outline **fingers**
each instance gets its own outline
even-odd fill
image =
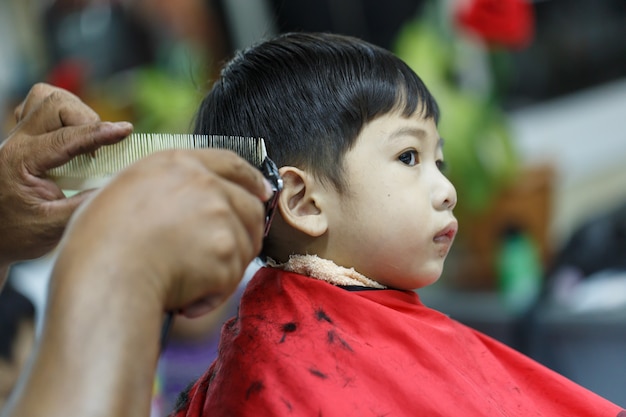
[[[28,114],[33,107],[38,107],[49,94],[50,94],[57,89],[50,85],[43,83],[38,83],[33,86],[25,98],[14,110],[14,116],[17,124],[23,119],[26,114]]]
[[[158,217],[162,228],[166,217],[172,221],[168,238],[158,240],[174,246],[158,257],[161,262],[167,257],[172,257],[173,275],[185,278],[174,285],[178,289],[168,292],[166,307],[173,309],[185,308],[184,314],[194,316],[213,308],[215,304],[206,300],[221,300],[234,291],[248,264],[261,250],[263,231],[264,209],[259,197],[241,185],[250,182],[255,183],[256,170],[244,161],[243,170],[252,170],[247,174],[239,175],[222,165],[223,161],[237,165],[241,159],[235,155],[220,149],[168,153],[173,157],[168,160],[166,152],[152,159],[153,163],[159,158],[172,164],[169,168],[155,170],[150,177],[161,176],[159,194],[145,199],[161,197],[166,193],[168,202],[163,204],[152,203],[150,207],[157,207],[162,211]],[[199,166],[210,161],[215,161],[215,166]],[[152,248],[151,254],[159,253],[160,249]],[[145,168],[149,166],[147,157],[143,164]],[[152,165],[156,168],[165,168],[168,166]],[[172,206],[169,211],[164,204]],[[265,189],[260,179],[261,190]],[[147,239],[142,239],[144,247]]]
[[[194,302],[190,305],[182,309],[181,309],[179,313],[188,318],[196,318],[206,314],[214,310],[223,302],[226,297],[212,296],[206,296],[199,300]]]
[[[96,113],[76,96],[68,91],[43,83],[39,83],[33,86],[25,100],[15,110],[15,116],[18,124],[12,132],[12,136],[20,137],[19,145],[25,158],[24,163],[31,174],[40,175],[52,168],[62,165],[77,155],[93,152],[101,146],[117,142],[132,133],[132,125],[126,122],[112,123],[102,123]]]
[[[27,152],[29,159],[24,162],[28,170],[34,175],[40,175],[52,168],[62,165],[78,155],[94,152],[101,146],[116,143],[128,136],[133,130],[132,124],[125,122],[101,122],[92,124],[64,128],[32,139],[25,145],[33,148],[33,152]]]
[[[100,120],[98,114],[81,101],[78,97],[66,90],[43,83],[38,83],[33,86],[22,103],[16,107],[14,113],[17,124],[29,117],[36,111],[40,112],[39,116],[35,116],[35,120],[42,122],[40,123],[30,123],[30,130],[26,133],[35,134],[39,134],[54,130],[64,126],[78,125],[96,122]]]
[[[68,221],[77,208],[82,205],[85,201],[91,197],[96,190],[85,190],[70,197],[51,201],[45,203],[45,216],[50,227],[55,227],[61,231],[65,229]]]
[[[198,161],[202,163],[206,168],[211,170],[222,177],[237,184],[258,197],[263,201],[267,201],[272,195],[271,187],[261,172],[235,153],[227,150],[212,149],[208,150],[198,150],[197,155]]]
[[[232,292],[243,275],[245,268],[262,247],[264,210],[259,198],[250,193],[239,185],[208,172],[206,176],[200,174],[188,183],[176,196],[177,204],[186,200],[189,202],[187,209],[179,206],[178,212],[185,216],[184,222],[193,219],[191,228],[184,231],[182,223],[172,229],[177,233],[188,233],[188,238],[180,241],[194,242],[193,249],[185,245],[184,251],[175,258],[187,267],[192,266],[183,274],[188,280],[202,282],[203,290],[187,286],[186,298],[189,302],[208,295],[215,295],[223,298]],[[207,277],[212,277],[212,281],[208,284]],[[181,294],[185,291],[176,291],[175,294]],[[170,242],[176,238],[170,237]]]
[[[263,206],[251,196],[249,191],[241,187],[239,183],[231,183],[226,184],[228,185],[227,192],[228,204],[236,216],[237,222],[232,226],[240,238],[236,243],[236,247],[246,249],[245,257],[251,259],[245,259],[246,264],[255,256],[259,253],[263,236],[264,212]]]
[[[81,101],[79,98],[65,90],[59,89],[49,90],[48,88],[42,87],[49,94],[42,98],[40,93],[36,94],[31,100],[27,98],[23,105],[19,119],[20,127],[23,133],[35,136],[54,131],[66,126],[76,126],[95,123],[101,120],[94,110]],[[20,111],[18,106],[16,112]]]
[[[60,237],[71,215],[86,195],[65,199],[57,184],[41,176],[50,169],[63,164],[77,155],[94,151],[100,146],[117,142],[132,133],[132,125],[124,122],[115,124],[100,122],[97,114],[70,92],[45,84],[36,84],[21,105],[16,108],[15,115],[18,122],[0,148],[0,216],[3,228],[3,256],[11,255],[12,261],[32,258],[40,256],[54,246]]]
[[[161,306],[168,310],[186,309],[183,313],[194,316],[209,310],[235,290],[248,264],[262,248],[264,209],[260,199],[265,193],[264,180],[260,172],[233,153],[214,149],[184,151],[165,151],[149,156],[119,173],[109,184],[98,191],[79,210],[74,217],[62,248],[73,257],[89,256],[93,260],[117,266],[116,284],[130,287],[142,294],[155,294],[151,299],[160,300]],[[139,270],[143,279],[127,279],[137,276]]]

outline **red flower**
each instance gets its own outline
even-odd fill
[[[522,48],[528,45],[532,39],[534,28],[534,15],[532,6],[529,0],[469,0],[462,3],[455,16],[457,24],[461,27],[475,33],[488,44],[516,48]]]
[[[85,83],[87,74],[87,67],[86,63],[80,60],[68,59],[58,63],[49,73],[46,80],[50,84],[65,89],[79,96]]]

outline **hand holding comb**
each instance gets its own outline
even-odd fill
[[[238,136],[172,134],[134,133],[123,140],[115,144],[99,148],[94,155],[85,154],[80,155],[63,165],[52,169],[47,172],[48,176],[61,188],[65,190],[81,190],[102,187],[117,173],[138,160],[156,152],[171,149],[186,149],[219,148],[233,151],[263,172],[264,176],[271,182],[275,194],[266,204],[265,236],[267,235],[273,216],[279,193],[282,189],[282,180],[274,163],[267,155],[265,143],[262,138]]]

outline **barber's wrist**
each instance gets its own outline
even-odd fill
[[[107,415],[147,415],[144,405],[149,404],[151,384],[154,378],[154,366],[159,356],[159,340],[163,317],[161,303],[145,283],[149,278],[129,266],[126,259],[118,255],[122,248],[97,249],[86,244],[80,249],[66,241],[58,253],[50,284],[49,298],[40,351],[41,366],[36,367],[40,380],[49,380],[62,372],[73,376],[62,380],[52,388],[46,388],[51,393],[46,398],[50,401],[65,398],[81,386],[81,398],[68,398],[65,407],[79,415],[104,415],[100,412],[103,407],[110,410]],[[113,401],[106,404],[99,403],[103,392],[116,393]],[[147,398],[148,402],[140,401],[139,409],[129,408],[129,404],[137,406],[137,398]],[[89,388],[95,377],[99,381],[96,387]],[[90,364],[87,370],[83,369],[86,363]]]

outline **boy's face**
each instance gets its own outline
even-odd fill
[[[344,165],[348,192],[340,195],[336,193],[327,200],[328,232],[326,248],[320,256],[326,257],[345,267],[353,267],[359,272],[387,286],[400,289],[415,289],[434,283],[441,275],[444,262],[457,231],[457,222],[452,212],[456,202],[456,190],[440,170],[443,159],[442,144],[434,121],[416,115],[409,118],[393,113],[379,117],[364,127],[353,148],[345,154]]]

